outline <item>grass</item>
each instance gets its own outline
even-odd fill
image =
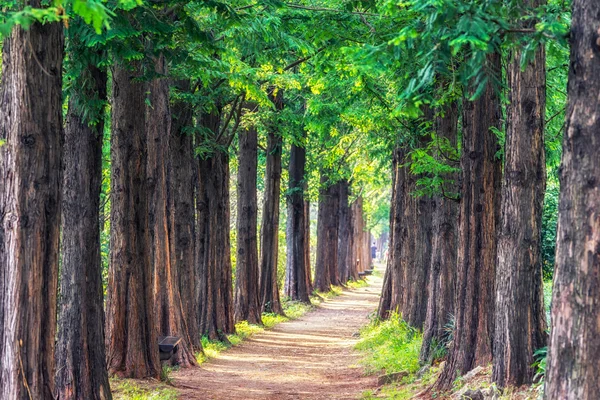
[[[163,383],[148,381],[124,380],[113,378],[110,382],[113,394],[113,398],[116,400],[174,400],[178,399],[178,394],[176,390]]]

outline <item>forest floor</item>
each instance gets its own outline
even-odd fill
[[[362,391],[377,388],[377,376],[365,376],[363,368],[359,364],[360,354],[353,349],[359,338],[358,330],[369,322],[369,317],[377,307],[381,290],[382,280],[380,276],[371,276],[369,280],[369,285],[361,288],[343,291],[340,295],[324,302],[313,311],[298,319],[280,324],[271,329],[252,336],[241,344],[221,353],[198,368],[186,369],[173,373],[172,382],[182,399],[188,400],[255,399],[269,400],[314,399],[360,399]]]

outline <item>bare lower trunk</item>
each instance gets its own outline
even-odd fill
[[[315,288],[320,291],[325,292],[329,291],[332,284],[340,284],[337,280],[337,252],[338,220],[337,211],[339,204],[339,188],[337,184],[330,184],[326,173],[321,173],[321,185],[318,210],[317,247],[315,274]]]
[[[304,252],[306,284],[307,290],[309,294],[314,291],[313,282],[311,274],[311,262],[310,239],[311,236],[310,231],[311,224],[310,209],[310,203],[307,199],[304,202],[304,248],[303,252]],[[305,192],[308,186],[305,183]]]
[[[111,248],[106,316],[107,320],[107,357],[109,373],[129,378],[158,377],[160,369],[154,301],[150,234],[148,222],[147,157],[147,145],[145,117],[145,86],[136,80],[141,69],[136,64],[133,72],[117,67],[113,73],[113,88],[111,154]]]
[[[600,91],[598,55],[600,51],[598,35],[598,25],[600,21],[600,2],[592,0],[574,0],[572,5],[571,48],[568,92],[567,123],[563,143],[560,198],[555,271],[552,307],[552,325],[544,395],[546,399],[576,399],[589,400],[598,398],[600,391],[600,375],[598,371],[598,360],[600,356],[600,309],[598,305],[600,298],[600,186],[600,137],[598,129],[600,113],[598,99]]]
[[[498,148],[497,138],[490,128],[499,128],[501,115],[499,97],[494,87],[489,83],[487,88],[480,98],[472,102],[465,102],[463,106],[463,128],[461,166],[463,175],[462,180],[458,245],[457,278],[454,339],[448,356],[448,360],[437,383],[438,387],[445,389],[451,387],[458,371],[463,374],[480,365],[491,363],[494,332],[495,269],[496,255],[496,229],[499,218],[499,190],[501,175],[501,167],[496,155]],[[501,68],[499,55],[495,54],[488,56],[488,67],[494,74],[500,74]]]
[[[305,242],[308,238],[306,237],[305,220],[304,179],[306,157],[305,148],[292,144],[291,148],[289,166],[289,186],[287,202],[286,250],[287,254],[286,265],[286,273],[284,291],[285,296],[292,300],[310,303],[309,292],[307,285],[307,280]]]
[[[109,383],[106,363],[102,275],[99,216],[102,179],[102,153],[104,122],[104,105],[107,99],[107,72],[90,65],[82,74],[82,86],[74,87],[70,100],[65,133],[63,192],[62,259],[60,283],[61,305],[56,355],[56,390],[60,399],[103,400],[112,398]],[[104,104],[97,109],[98,124],[91,126],[75,102],[85,100],[95,100]]]
[[[348,201],[349,191],[349,183],[346,179],[339,182],[339,203],[338,254],[338,262],[337,266],[339,279],[342,284],[345,284],[350,278],[350,270],[348,262],[351,257],[348,253],[351,253],[351,231],[351,218],[350,209]]]
[[[533,366],[535,350],[546,346],[546,325],[543,298],[541,243],[542,214],[546,180],[544,135],[545,113],[545,52],[543,46],[537,52],[531,64],[523,71],[520,64],[521,54],[518,50],[508,66],[508,75],[510,91],[510,103],[507,107],[507,117],[504,176],[502,188],[501,219],[499,228],[496,281],[496,309],[494,349],[493,380],[501,387],[509,385],[520,386],[531,382],[535,373]],[[529,4],[535,7],[540,5],[539,0],[534,0]]]
[[[54,347],[56,328],[56,313],[61,189],[62,103],[63,28],[61,23],[42,24],[35,22],[26,30],[16,26],[3,44],[2,65],[2,79],[0,85],[0,139],[6,142],[0,148],[0,353],[1,357],[0,380],[0,399],[54,399]],[[27,6],[40,7],[39,1],[27,1]]]
[[[260,300],[258,255],[257,224],[257,133],[256,127],[251,127],[239,133],[238,175],[237,184],[237,248],[234,317],[235,321],[247,321],[252,324],[262,324]]]

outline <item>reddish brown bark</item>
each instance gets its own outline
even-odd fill
[[[600,300],[600,163],[599,106],[600,84],[598,80],[600,69],[598,61],[600,46],[598,27],[600,20],[600,2],[592,0],[574,0],[572,4],[571,47],[568,90],[567,123],[563,139],[563,151],[560,178],[561,182],[555,272],[552,306],[552,325],[544,395],[544,399],[575,399],[590,400],[598,398],[600,391],[600,375],[597,370],[600,357],[600,327],[598,323],[600,311],[598,304]]]
[[[108,373],[130,378],[158,377],[160,372],[157,329],[154,305],[153,289],[154,285],[148,221],[147,158],[147,143],[145,113],[145,84],[136,81],[140,72],[140,64],[133,64],[133,72],[117,66],[113,71],[112,92],[111,183],[111,247],[106,314],[107,322],[106,336]]]
[[[317,238],[317,247],[314,285],[316,290],[324,292],[329,291],[332,284],[339,284],[337,276],[337,254],[338,222],[339,192],[339,185],[330,183],[326,173],[321,172],[321,186],[319,196]]]
[[[494,333],[495,268],[496,256],[496,231],[499,218],[499,203],[501,166],[496,154],[498,147],[497,139],[491,128],[500,128],[501,115],[499,97],[496,88],[490,83],[482,95],[475,101],[463,102],[463,128],[461,161],[462,179],[458,245],[457,278],[454,339],[448,355],[448,360],[437,383],[438,388],[446,389],[450,387],[458,372],[464,374],[479,365],[486,365],[492,361],[492,349]],[[495,54],[488,56],[487,67],[492,73],[499,75],[501,70],[500,55]]]
[[[0,146],[0,353],[3,357],[0,372],[0,399],[54,399],[54,347],[56,328],[56,313],[61,189],[62,102],[63,26],[59,23],[33,23],[27,31],[17,26],[3,42],[2,77],[0,85],[0,137],[5,143]],[[25,1],[26,6],[41,7],[40,1]]]
[[[350,206],[348,201],[349,193],[349,183],[346,179],[339,182],[339,216],[338,239],[338,262],[337,266],[339,279],[342,284],[346,283],[350,278],[350,269],[349,262],[351,262],[352,257],[351,252],[352,241],[351,230],[351,219]]]
[[[312,277],[311,270],[311,262],[310,239],[311,236],[310,231],[311,224],[310,203],[308,200],[304,200],[304,247],[304,252],[306,284],[307,290],[310,295],[314,290]],[[307,187],[305,183],[305,192]]]

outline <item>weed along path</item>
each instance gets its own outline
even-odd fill
[[[201,399],[205,400],[238,399],[284,400],[293,399],[358,399],[364,390],[376,388],[377,377],[363,375],[363,370],[358,364],[360,356],[353,348],[358,339],[357,331],[369,321],[368,316],[377,308],[382,281],[381,277],[371,276],[368,286],[347,291],[322,303],[319,307],[296,320],[281,323],[270,330],[254,335],[241,344],[221,353],[198,368],[181,370],[173,374],[173,382],[182,399]]]

